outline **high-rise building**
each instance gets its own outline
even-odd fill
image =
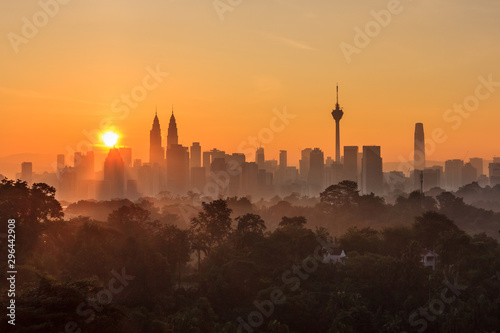
[[[353,181],[358,182],[358,146],[344,146],[344,160],[343,177],[345,180],[349,180]]]
[[[249,194],[251,195],[256,193],[258,186],[258,182],[259,176],[258,178],[259,170],[256,162],[246,162],[243,166],[242,175],[242,189],[245,194]]]
[[[188,181],[189,173],[189,155],[188,148],[178,144],[168,146],[170,147],[167,150],[167,189],[172,192],[178,194],[184,194],[187,190]]]
[[[261,147],[257,149],[256,152],[255,162],[257,163],[259,169],[263,169],[265,168],[264,165],[265,161],[264,148]]]
[[[111,148],[105,160],[104,164],[104,168],[103,197],[108,199],[111,198],[125,198],[125,168],[123,160],[118,149],[114,148]]]
[[[477,173],[478,177],[484,174],[484,162],[482,158],[470,158],[469,162],[477,171]]]
[[[171,117],[169,123],[167,139],[167,149],[174,145],[178,145],[178,134],[175,117],[174,118],[173,108],[172,111]]]
[[[160,125],[157,113],[155,115],[153,122],[152,128],[150,131],[150,145],[149,162],[152,166],[156,164],[157,165],[163,165],[164,161],[164,151],[162,147],[162,138]]]
[[[310,194],[315,195],[324,190],[324,153],[318,148],[314,148],[310,154],[310,163],[308,177],[308,181],[311,188],[312,193]]]
[[[466,163],[463,168],[463,172],[462,176],[463,182],[462,180],[463,185],[466,185],[476,181],[478,177],[478,172],[476,168],[470,163]]]
[[[490,186],[494,187],[492,186],[500,185],[500,160],[498,163],[494,158],[494,163],[489,163],[489,170]]]
[[[287,151],[285,150],[280,150],[279,157],[279,168],[282,170],[287,168]]]
[[[31,184],[33,179],[32,162],[23,162],[21,165],[21,179],[29,184]]]
[[[450,160],[445,161],[445,171],[444,169],[446,188],[449,190],[456,190],[463,185],[463,169],[464,165],[463,161],[458,159]]]
[[[190,164],[191,168],[197,167],[201,167],[201,147],[199,142],[193,142],[192,146],[190,148],[190,155],[191,159],[190,160]]]
[[[338,102],[338,86],[337,84],[336,91],[336,104],[335,108],[332,112],[331,114],[335,121],[336,125],[336,149],[335,162],[340,163],[340,120],[341,120],[344,113]]]
[[[75,170],[77,180],[90,180],[94,179],[94,168],[95,170],[94,163],[95,158],[94,156],[94,152],[90,151],[86,153],[80,152],[75,152],[74,157],[74,172]]]
[[[58,154],[57,157],[57,172],[60,173],[63,168],[64,170],[65,164],[65,155],[63,154]]]
[[[233,196],[245,195],[241,192],[242,184],[242,176],[243,168],[245,164],[246,158],[245,154],[241,153],[234,153],[227,157],[226,170],[229,175],[230,179],[229,186],[229,191],[228,195]]]
[[[423,123],[415,123],[414,142],[414,170],[424,170],[426,166],[425,147],[425,143],[424,128]]]
[[[128,168],[132,167],[132,148],[130,147],[120,147],[119,149],[120,155],[121,155],[124,162],[125,167]],[[162,156],[163,154],[163,148],[162,150]]]
[[[383,190],[383,166],[381,154],[381,146],[363,146],[362,171],[362,194],[368,194],[373,193],[378,195],[382,194]]]
[[[423,182],[424,191],[427,191],[431,189],[436,187],[440,187],[442,170],[438,168],[425,168],[423,174],[423,178],[424,184]]]
[[[299,162],[300,174],[300,178],[305,181],[309,180],[308,179],[309,170],[310,164],[310,155],[312,150],[311,148],[307,148],[301,151],[301,159]]]
[[[207,152],[203,152],[203,168],[205,169],[207,176],[210,171],[210,168],[212,160],[212,152],[210,151],[205,151]]]

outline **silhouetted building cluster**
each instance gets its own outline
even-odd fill
[[[427,166],[425,146],[424,124],[415,123],[414,140],[413,169],[384,172],[381,146],[372,145],[356,146],[344,146],[342,156],[340,142],[340,121],[345,113],[338,103],[338,89],[337,85],[337,99],[332,115],[335,122],[335,158],[329,157],[318,147],[302,149],[298,168],[288,164],[288,151],[279,150],[279,160],[266,160],[264,147],[256,147],[255,161],[248,161],[243,153],[230,153],[216,149],[203,151],[200,142],[193,142],[190,147],[179,144],[178,128],[173,110],[168,125],[166,147],[162,143],[162,132],[159,118],[156,111],[150,133],[149,162],[145,163],[140,159],[132,159],[132,149],[128,147],[111,148],[106,157],[102,171],[96,172],[94,152],[78,152],[74,154],[73,166],[66,165],[64,155],[57,155],[57,179],[54,174],[34,175],[31,162],[23,162],[19,178],[31,183],[35,177],[57,187],[59,197],[67,200],[127,198],[136,199],[141,196],[174,195],[186,195],[189,191],[211,197],[238,196],[271,197],[277,195],[284,196],[294,193],[311,196],[316,196],[329,186],[345,180],[356,181],[361,194],[387,195],[395,191],[410,192],[416,190],[428,191],[438,187],[448,190],[456,190],[466,184],[477,182],[482,186],[500,184],[500,158],[496,158],[488,165],[489,177],[484,172],[485,163],[482,158],[471,158],[468,163],[458,159],[446,160],[443,165]]]

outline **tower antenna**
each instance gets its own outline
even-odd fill
[[[336,106],[338,107],[339,106],[338,99],[338,84],[337,82],[336,89]]]

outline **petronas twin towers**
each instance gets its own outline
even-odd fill
[[[160,123],[156,112],[150,135],[150,166],[155,170],[158,175],[159,182],[158,186],[160,191],[167,190],[176,193],[184,193],[187,189],[189,177],[189,155],[188,148],[183,146],[178,143],[178,133],[175,116],[172,109],[167,135],[167,143],[166,147],[162,147],[162,139]]]
[[[164,147],[162,147],[162,138],[160,125],[158,116],[156,111],[155,116],[153,122],[152,128],[150,131],[150,147],[149,162],[151,166],[158,165],[164,165],[165,161],[165,155],[166,151]],[[167,137],[167,149],[175,145],[178,145],[178,135],[176,122],[174,114],[172,109],[172,114],[170,118]]]

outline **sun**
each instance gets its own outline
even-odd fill
[[[106,131],[108,132],[103,133],[101,137],[104,143],[107,147],[114,147],[116,144],[118,140],[119,136],[117,133],[110,131]]]

